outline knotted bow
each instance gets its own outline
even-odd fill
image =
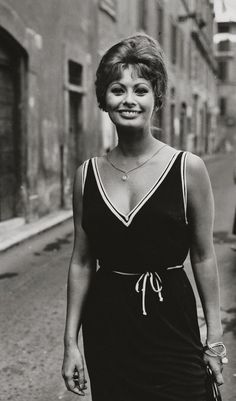
[[[147,283],[149,282],[153,291],[158,294],[158,296],[161,303],[163,299],[161,292],[163,287],[162,286],[162,281],[160,277],[157,272],[151,272],[147,271],[144,273],[131,273],[114,270],[113,269],[113,273],[114,273],[127,276],[133,276],[138,275],[139,277],[136,283],[135,288],[136,292],[138,293],[142,292],[142,311],[143,315],[147,315],[145,303],[146,295]],[[178,265],[174,266],[170,266],[165,269],[167,270],[183,269],[183,265]]]
[[[136,292],[138,293],[142,292],[142,311],[143,315],[147,315],[145,303],[146,295],[146,291],[148,279],[150,283],[152,290],[158,294],[160,302],[162,302],[163,298],[161,293],[162,289],[162,281],[160,277],[157,272],[144,272],[139,278],[136,283],[135,288]]]

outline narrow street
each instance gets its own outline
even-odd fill
[[[54,401],[58,400],[71,401],[77,398],[66,391],[61,375],[61,367],[63,347],[63,334],[65,313],[66,281],[67,272],[72,246],[72,221],[66,223],[16,247],[0,255],[0,355],[0,388],[0,401]],[[236,356],[235,352],[236,340],[236,253],[230,247],[236,240],[230,237],[236,201],[235,188],[232,175],[234,154],[209,158],[206,162],[210,174],[215,198],[216,212],[215,228],[214,233],[216,252],[218,257],[222,297],[222,316],[225,333],[225,340],[228,350],[229,364],[225,369],[225,383],[223,391],[223,401],[235,401],[236,373]],[[200,315],[200,323],[204,332],[204,325]],[[89,395],[82,400],[92,401]]]

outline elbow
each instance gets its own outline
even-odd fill
[[[80,279],[83,278],[90,277],[96,270],[95,263],[89,260],[84,261],[76,262],[72,260],[70,265],[69,272],[69,276],[75,278],[73,279],[80,278]]]
[[[216,260],[216,258],[214,248],[212,245],[211,247],[205,248],[200,248],[196,249],[195,247],[191,248],[190,249],[190,255],[191,263],[193,264],[197,264],[208,263]]]

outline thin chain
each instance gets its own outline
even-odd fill
[[[143,166],[147,163],[155,156],[166,146],[168,145],[164,144],[158,150],[142,163],[139,165],[131,169],[126,171],[119,168],[114,164],[113,164],[107,155],[107,160],[110,165],[115,169],[118,171],[123,172],[121,173],[125,174],[127,180],[129,173],[130,173],[135,170]]]

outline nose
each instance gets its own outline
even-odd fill
[[[128,90],[126,93],[125,98],[124,96],[123,104],[126,105],[131,106],[136,105],[136,102],[134,94],[132,90]]]

